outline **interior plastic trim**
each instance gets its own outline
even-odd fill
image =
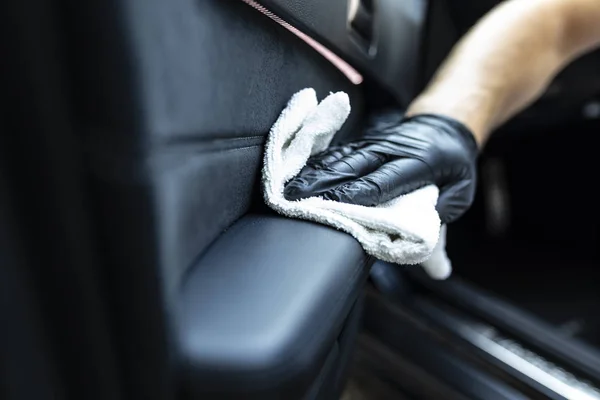
[[[417,313],[427,317],[465,342],[474,347],[496,366],[525,383],[549,398],[554,399],[600,400],[600,392],[591,384],[583,381],[579,378],[518,343],[499,333],[491,326],[464,319],[438,306],[434,302],[424,299],[418,299],[413,303],[411,308]]]
[[[595,348],[575,339],[561,337],[552,326],[525,312],[455,277],[443,282],[435,282],[416,270],[408,271],[409,276],[437,297],[502,330],[546,354],[551,354],[553,358],[577,372],[581,372],[588,377],[600,382],[600,353]]]

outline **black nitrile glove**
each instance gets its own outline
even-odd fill
[[[463,124],[450,118],[437,115],[419,115],[402,120],[398,113],[380,115],[368,129],[362,139],[345,145],[331,147],[324,152],[311,158],[301,172],[286,185],[284,195],[289,201],[314,196],[320,196],[331,200],[368,206],[375,206],[433,183],[441,189],[437,209],[444,224],[458,219],[470,206],[475,194],[477,146],[472,133]]]

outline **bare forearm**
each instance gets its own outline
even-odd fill
[[[428,113],[443,114],[459,120],[471,129],[480,145],[486,141],[490,131],[523,109],[539,97],[556,74],[567,64],[579,55],[600,45],[600,0],[510,0],[499,6],[484,18],[462,39],[442,66],[426,90],[413,102],[408,111],[409,115]]]

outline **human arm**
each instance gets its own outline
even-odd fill
[[[485,143],[491,131],[528,106],[541,95],[558,72],[577,57],[600,45],[600,0],[512,0],[502,3],[486,16],[458,43],[425,90],[409,107],[406,115],[429,114],[440,114],[454,118],[469,127],[481,146]]]
[[[319,195],[332,200],[369,206],[374,206],[429,184],[435,184],[441,189],[438,210],[443,222],[452,222],[465,212],[474,197],[477,148],[474,139],[481,148],[493,129],[527,106],[542,94],[554,75],[575,58],[600,44],[600,0],[509,0],[492,10],[458,43],[426,89],[409,107],[406,119],[385,118],[368,129],[360,141],[330,149],[311,159],[301,173],[286,186],[285,195],[291,200]]]

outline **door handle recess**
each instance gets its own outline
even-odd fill
[[[362,45],[368,53],[372,52],[374,33],[374,0],[349,0],[349,9],[348,24],[351,31],[358,38]]]

